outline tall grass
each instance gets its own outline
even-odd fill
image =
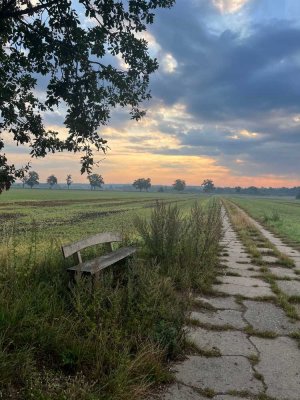
[[[212,199],[206,206],[202,206],[196,201],[189,212],[184,215],[176,205],[166,205],[162,202],[157,202],[156,206],[153,210],[149,219],[144,219],[136,216],[135,225],[142,239],[145,251],[147,257],[156,260],[161,265],[162,273],[172,278],[179,289],[193,288],[203,290],[207,289],[211,283],[215,275],[215,267],[218,255],[219,240],[222,230],[221,226],[220,209],[219,202]]]
[[[0,249],[0,398],[19,400],[27,399],[48,400],[53,399],[114,400],[141,399],[152,385],[165,382],[171,379],[167,363],[182,354],[184,343],[184,324],[188,301],[181,289],[207,289],[212,281],[216,262],[219,236],[221,232],[219,205],[213,201],[205,208],[195,203],[190,212],[183,215],[179,207],[157,203],[148,220],[137,219],[136,224],[143,241],[143,247],[137,257],[123,265],[116,265],[106,270],[92,288],[90,279],[81,279],[72,290],[68,289],[67,262],[61,257],[60,244],[56,238],[48,238],[47,247],[34,222],[30,230],[21,237],[15,234],[13,225],[2,229]]]
[[[38,235],[32,233],[30,246],[22,246],[22,241],[14,237],[3,239],[1,255],[0,296],[0,399],[140,399],[150,386],[171,379],[165,363],[180,353],[184,338],[183,332],[185,303],[176,293],[171,279],[161,275],[159,267],[154,265],[150,269],[142,260],[134,260],[125,265],[113,267],[104,273],[91,292],[89,280],[82,280],[70,291],[68,285],[66,266],[57,243],[50,240],[48,252],[43,254],[36,253],[35,249],[39,248]]]

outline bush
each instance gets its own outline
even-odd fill
[[[300,192],[298,192],[296,196],[296,199],[299,200],[300,200]]]
[[[146,254],[149,258],[153,258],[161,265],[162,271],[166,276],[170,276],[176,284],[177,288],[182,288],[209,289],[210,284],[215,274],[214,267],[217,260],[219,241],[222,230],[221,228],[220,205],[215,200],[211,200],[205,209],[196,201],[188,214],[183,216],[179,209],[176,205],[167,205],[162,202],[157,202],[155,207],[152,212],[149,220],[138,217],[135,220],[135,225],[142,238]]]
[[[269,215],[265,213],[264,213],[263,217],[263,221],[264,223],[277,222],[281,221],[281,217],[278,211],[277,210],[273,210],[271,214]]]

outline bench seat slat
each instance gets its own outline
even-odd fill
[[[136,248],[132,247],[124,247],[126,248],[121,248],[108,254],[99,257],[95,259],[84,262],[73,267],[68,268],[68,271],[83,272],[92,274],[96,273],[105,268],[119,261],[136,252]]]

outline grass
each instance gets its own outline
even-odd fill
[[[248,334],[248,335],[271,339],[278,337],[278,334],[274,333],[276,332],[268,331],[260,331],[255,329],[251,326],[246,326],[248,327],[244,328],[244,332]]]
[[[299,316],[291,302],[289,297],[280,290],[276,282],[277,278],[272,275],[267,268],[268,264],[264,262],[262,256],[257,247],[257,242],[266,244],[266,247],[271,249],[278,258],[280,263],[285,266],[291,267],[292,261],[286,256],[279,252],[273,244],[267,240],[251,222],[247,215],[237,207],[234,203],[225,200],[224,204],[231,220],[242,242],[251,256],[254,263],[261,266],[261,275],[264,280],[269,283],[272,290],[276,297],[276,303],[283,308],[283,309],[290,318],[298,320]]]
[[[272,231],[285,239],[292,244],[300,245],[300,201],[292,198],[268,198],[243,197],[239,196],[230,199],[248,212],[253,217],[259,221]]]
[[[185,348],[185,316],[189,305],[191,288],[197,291],[209,291],[215,272],[217,260],[220,225],[219,209],[216,204],[202,200],[192,206],[193,198],[186,196],[166,196],[164,206],[160,202],[155,206],[155,196],[140,193],[123,196],[118,194],[88,193],[79,199],[61,199],[59,191],[49,191],[50,201],[43,198],[25,199],[17,198],[23,191],[19,190],[17,194],[10,192],[14,202],[1,200],[1,214],[23,214],[14,219],[7,219],[2,228],[0,251],[0,385],[2,398],[21,400],[34,399],[133,400],[142,398],[152,386],[173,380],[168,367],[168,362],[181,356]],[[72,264],[72,260],[64,260],[60,250],[61,243],[83,237],[89,234],[109,229],[120,230],[122,221],[126,230],[126,242],[139,242],[140,250],[138,256],[124,265],[117,265],[104,272],[92,291],[90,279],[82,279],[69,291],[66,267]],[[98,211],[99,216],[71,221],[83,211]],[[139,216],[145,235],[139,236],[134,224],[135,214]],[[84,254],[88,258],[100,253],[102,249],[96,246]],[[27,191],[42,196],[44,191]],[[185,240],[179,235],[184,227]],[[54,199],[54,192],[58,193],[59,199]],[[180,244],[180,251],[172,251]],[[164,228],[151,230],[151,226]],[[148,232],[150,243],[145,240]],[[195,240],[195,234],[199,235],[199,241]],[[62,200],[66,200],[68,204],[61,204]],[[35,221],[30,219],[34,213]],[[103,214],[104,209],[110,213]],[[115,210],[122,211],[116,215]]]
[[[200,327],[208,330],[217,331],[223,331],[232,330],[236,329],[231,325],[230,324],[220,325],[215,325],[203,322],[195,318],[188,318],[186,322],[187,322],[187,324],[191,326]]]
[[[15,233],[26,234],[34,220],[40,235],[44,234],[46,240],[50,235],[56,237],[65,242],[82,237],[82,231],[87,235],[101,231],[105,231],[113,229],[133,231],[133,218],[135,214],[143,215],[148,218],[151,209],[154,205],[156,200],[163,200],[170,203],[178,203],[182,209],[189,209],[196,197],[189,195],[182,195],[159,193],[130,193],[103,191],[94,192],[74,190],[45,190],[15,189],[0,195],[0,219],[10,230],[13,224]]]
[[[186,343],[186,349],[189,355],[197,355],[209,358],[217,357],[221,357],[221,353],[219,349],[217,348],[213,348],[209,349],[201,348],[192,341],[191,340],[187,340]]]

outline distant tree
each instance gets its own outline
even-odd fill
[[[158,192],[160,192],[160,193],[164,192],[164,190],[163,186],[161,186],[158,188]]]
[[[38,173],[34,171],[30,171],[28,174],[27,178],[26,176],[26,182],[25,180],[26,185],[30,186],[31,188],[36,185],[39,185],[39,177]]]
[[[133,183],[132,185],[134,188],[140,190],[141,192],[144,186],[144,181],[143,183],[144,179],[142,178],[138,178],[140,179],[136,179]]]
[[[299,200],[300,200],[300,191],[299,191],[296,196],[296,199]]]
[[[99,174],[92,174],[88,176],[88,179],[91,186],[91,190],[96,190],[97,187],[101,188],[104,183],[103,177]]]
[[[146,180],[145,178],[144,187],[147,192],[148,192],[148,191],[151,187],[151,180],[152,179],[148,178]]]
[[[237,193],[241,193],[242,188],[240,186],[236,186],[238,187],[235,187],[235,192]]]
[[[203,187],[203,191],[206,193],[212,193],[215,189],[215,187],[213,181],[210,179],[206,179],[206,181],[205,179],[201,185]]]
[[[151,180],[150,178],[144,179],[146,178],[138,178],[140,179],[136,179],[133,183],[133,187],[141,191],[144,189],[147,191],[151,186]]]
[[[23,189],[25,185],[27,180],[27,176],[24,175],[21,179],[22,185]]]
[[[184,190],[186,186],[186,182],[184,180],[178,179],[176,180],[175,181],[173,185],[172,185],[174,190],[181,191],[183,191]]]
[[[57,179],[54,175],[50,175],[47,179],[47,183],[48,183],[51,189],[52,189],[55,184],[57,184]]]
[[[66,182],[69,190],[70,185],[73,183],[72,178],[73,177],[69,174],[68,173],[66,180]]]
[[[247,193],[253,195],[257,195],[259,194],[259,190],[258,188],[254,186],[249,186],[251,187],[247,188]]]

